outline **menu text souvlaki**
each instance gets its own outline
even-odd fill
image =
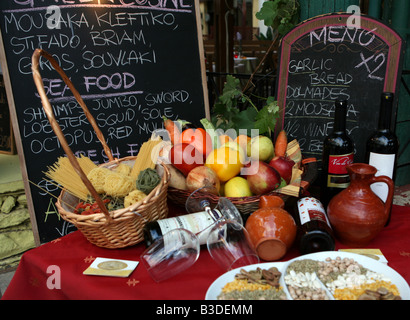
[[[143,7],[149,9],[174,10],[187,11],[185,10],[192,11],[192,2],[187,0],[56,0],[51,4],[55,5],[78,6],[84,5],[93,6],[110,6],[139,7]],[[15,4],[20,5],[23,7],[28,7],[32,8],[40,6],[38,5],[44,6],[44,3],[34,0],[12,0]]]

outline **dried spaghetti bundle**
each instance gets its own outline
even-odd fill
[[[50,166],[45,174],[46,176],[59,184],[70,193],[79,198],[86,201],[89,194],[88,190],[75,170],[67,157],[59,157],[57,162]],[[77,160],[81,168],[86,175],[92,170],[98,167],[88,157],[82,156]]]
[[[162,142],[162,139],[155,140],[151,139],[146,142],[144,142],[140,149],[133,167],[131,171],[131,176],[136,180],[140,172],[148,168],[154,169],[156,164],[160,148],[156,146]]]

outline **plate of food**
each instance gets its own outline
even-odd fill
[[[241,299],[248,300],[285,300],[289,299],[286,292],[283,289],[283,284],[282,273],[286,264],[285,262],[269,262],[245,266],[229,271],[222,275],[214,281],[208,289],[205,298],[207,300],[237,300]]]
[[[285,262],[262,263],[232,270],[224,274],[214,281],[206,293],[205,300],[241,299],[256,300],[260,299],[295,300],[410,300],[410,289],[408,284],[400,274],[385,264],[363,255],[346,252],[328,251],[304,255]],[[267,271],[275,273],[277,278],[278,286],[267,287],[262,273],[270,275]],[[252,274],[261,274],[251,278]]]

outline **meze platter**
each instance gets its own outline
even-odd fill
[[[205,300],[234,300],[238,299],[253,300],[381,300],[410,300],[410,287],[403,277],[393,269],[385,264],[367,256],[346,252],[328,251],[304,255],[285,262],[274,262],[255,264],[232,270],[222,275],[214,281],[208,289]]]

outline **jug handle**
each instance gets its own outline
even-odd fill
[[[386,201],[384,204],[385,211],[385,215],[388,216],[392,203],[394,194],[394,183],[392,179],[387,176],[383,175],[381,176],[373,176],[371,180],[371,185],[372,183],[381,182],[386,183],[388,187],[388,193]]]

